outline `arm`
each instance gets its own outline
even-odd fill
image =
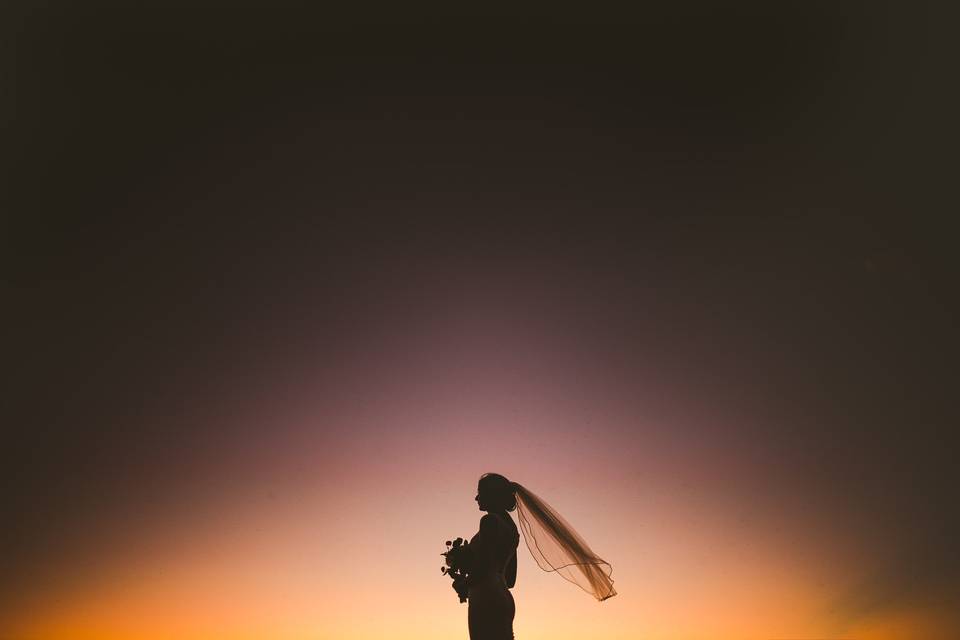
[[[508,588],[513,588],[516,582],[517,568],[517,556],[515,551],[508,561],[505,572],[506,583]]]
[[[475,571],[483,571],[488,563],[487,558],[488,548],[495,543],[499,524],[495,516],[491,514],[486,514],[481,519],[478,533],[471,540],[466,552],[465,565],[468,572],[472,577]]]
[[[495,516],[491,514],[486,514],[481,519],[478,534],[471,541],[468,548],[468,553],[472,564],[475,562],[482,562],[482,558],[488,548],[496,542],[499,531],[499,524]]]
[[[500,523],[495,515],[488,513],[481,518],[479,532],[479,539],[485,542],[496,540],[499,532]]]

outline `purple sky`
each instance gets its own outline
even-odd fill
[[[439,545],[453,535],[472,535],[479,515],[472,500],[479,474],[496,470],[550,500],[612,565],[619,595],[598,609],[572,586],[520,559],[518,638],[597,632],[596,638],[947,637],[958,630],[954,431],[956,420],[956,254],[944,222],[941,64],[944,22],[918,10],[810,6],[772,9],[749,4],[653,8],[631,19],[564,13],[519,15],[299,14],[275,8],[76,8],[55,4],[16,13],[15,99],[3,111],[11,139],[10,310],[3,504],[13,524],[3,533],[2,608],[13,632],[49,637],[346,637],[375,637],[398,619],[412,638],[465,634],[464,616],[438,572]],[[575,623],[548,616],[561,608]]]

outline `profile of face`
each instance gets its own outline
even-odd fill
[[[479,482],[475,499],[478,504],[479,511],[490,511],[490,499],[489,492],[485,492],[483,484]]]
[[[516,503],[511,489],[509,480],[498,474],[485,474],[478,483],[477,493],[475,497],[479,510],[489,512],[498,512],[511,511],[516,508]]]

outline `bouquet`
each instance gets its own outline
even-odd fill
[[[469,543],[459,537],[452,541],[446,541],[447,551],[440,554],[445,557],[446,566],[441,567],[441,573],[450,576],[453,580],[452,586],[459,596],[460,603],[467,602],[468,583]]]

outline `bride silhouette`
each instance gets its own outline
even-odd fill
[[[515,602],[509,590],[515,586],[517,572],[517,550],[521,533],[508,512],[517,510],[527,546],[541,568],[546,571],[555,571],[601,601],[616,595],[611,577],[612,567],[596,555],[566,521],[544,501],[521,485],[495,473],[486,473],[479,479],[476,500],[481,511],[488,512],[481,518],[479,530],[469,542],[470,566],[468,581],[468,626],[471,640],[513,640],[513,622],[515,614]]]

